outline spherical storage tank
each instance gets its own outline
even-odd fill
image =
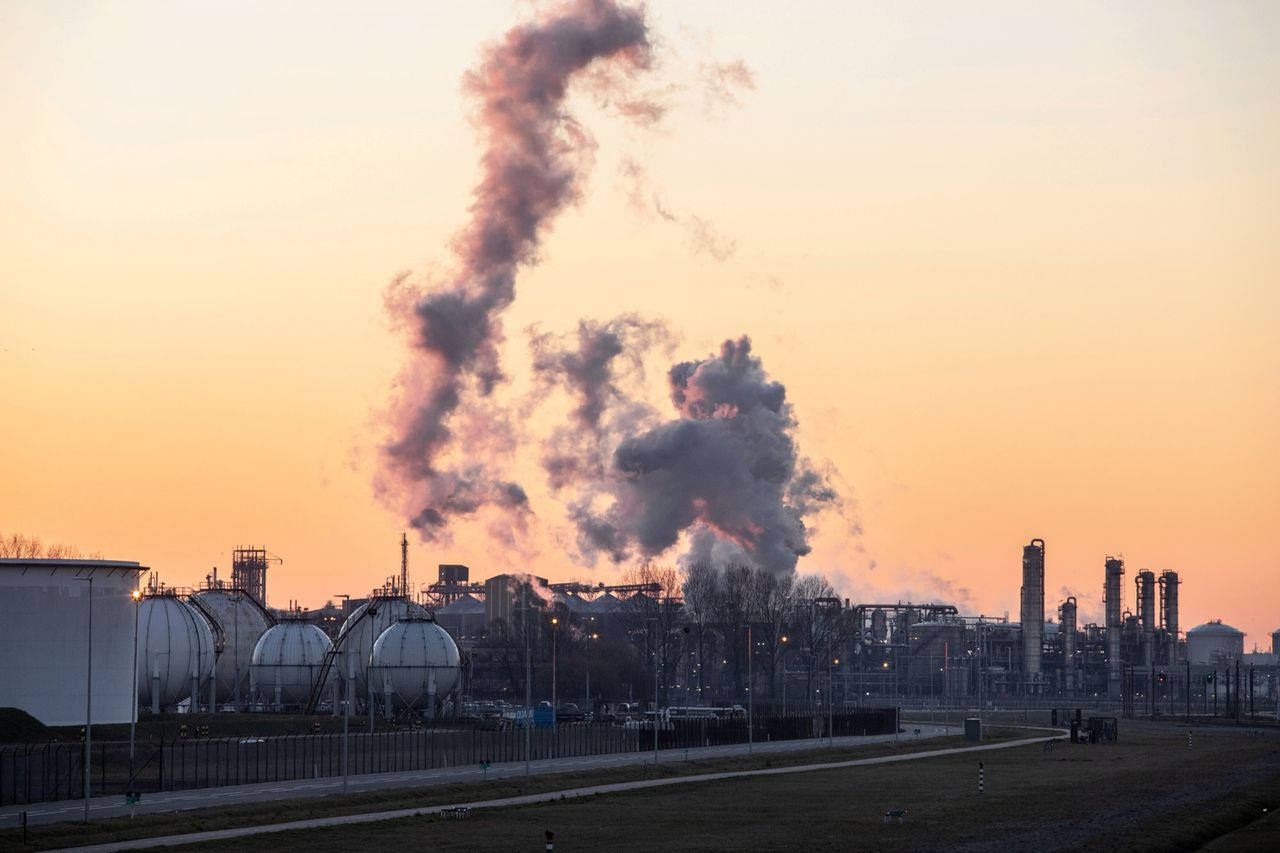
[[[213,671],[215,661],[213,632],[204,616],[188,603],[171,594],[158,594],[143,597],[138,605],[137,685],[140,707],[158,712],[192,696],[194,690],[199,704],[199,688],[207,683]]]
[[[370,673],[375,693],[380,695],[388,712],[394,709],[424,709],[434,717],[459,682],[461,664],[459,651],[452,637],[430,618],[407,617],[394,623],[381,633],[373,646]]]
[[[265,631],[254,647],[250,669],[252,683],[256,691],[269,706],[276,708],[304,705],[308,700],[327,653],[333,644],[322,630],[300,618],[288,618]],[[325,675],[327,681],[332,672]]]
[[[250,699],[249,669],[253,651],[259,639],[275,622],[274,618],[245,592],[228,589],[207,589],[196,592],[192,597],[199,609],[216,619],[221,630],[223,646],[215,664],[216,698],[219,703],[234,702],[237,698],[243,703]]]
[[[1240,658],[1243,654],[1244,633],[1237,629],[1218,620],[1214,620],[1190,629],[1186,632],[1188,661],[1193,664],[1205,664],[1214,663],[1218,658],[1229,657]]]
[[[349,671],[354,673],[356,691],[354,695],[362,700],[367,696],[369,683],[367,671],[376,639],[389,627],[397,621],[407,617],[427,618],[428,613],[425,608],[403,597],[374,597],[353,611],[344,623],[340,631],[341,670],[340,677],[345,679]]]

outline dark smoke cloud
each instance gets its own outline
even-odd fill
[[[783,385],[768,378],[747,337],[724,342],[719,355],[675,365],[667,377],[678,418],[622,438],[616,445],[603,481],[588,484],[570,514],[578,529],[579,547],[589,557],[601,552],[618,562],[636,551],[651,557],[671,549],[687,531],[692,551],[714,558],[729,556],[774,572],[792,572],[799,557],[809,552],[804,516],[837,499],[828,482],[799,456],[792,434],[797,425]]]
[[[498,477],[483,464],[450,465],[449,457],[459,442],[454,415],[473,400],[486,398],[503,379],[498,348],[503,339],[500,316],[514,298],[517,271],[536,261],[537,248],[550,219],[578,198],[583,165],[594,143],[563,109],[568,83],[599,62],[610,62],[627,75],[649,66],[650,56],[643,10],[620,6],[612,0],[577,0],[552,9],[534,22],[511,29],[465,78],[465,89],[480,104],[475,119],[485,139],[481,178],[470,207],[471,219],[453,241],[458,273],[448,282],[418,297],[410,310],[417,353],[402,382],[398,435],[384,448],[390,470],[410,494],[412,524],[430,539],[443,532],[451,518],[489,506],[523,515],[529,504],[521,488]],[[652,117],[659,113],[631,100],[625,109],[636,115]],[[404,304],[404,281],[396,281],[387,303]]]
[[[546,443],[542,462],[555,491],[571,484],[604,478],[611,434],[627,431],[654,414],[649,407],[630,399],[619,386],[623,383],[633,387],[644,383],[644,358],[655,345],[670,349],[672,336],[664,323],[629,313],[604,322],[583,319],[574,334],[559,336],[531,330],[530,343],[533,356],[533,366],[541,394],[555,387],[564,387],[576,402],[571,424],[557,428]]]

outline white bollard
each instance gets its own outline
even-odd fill
[[[979,765],[978,790],[980,794],[984,793],[984,765],[982,761]]]

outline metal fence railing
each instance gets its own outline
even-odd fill
[[[91,796],[122,795],[129,790],[143,793],[341,776],[343,741],[341,733],[261,737],[203,737],[137,742],[131,779],[128,742],[96,742],[91,746]],[[452,725],[443,722],[430,728],[408,728],[379,733],[353,733],[348,736],[349,773],[353,775],[520,761],[526,759],[524,728],[487,729],[463,722]],[[0,806],[82,798],[84,794],[84,743],[47,743],[0,747]],[[528,740],[530,760],[653,750],[653,726],[637,720],[631,724],[569,723],[531,729]],[[744,743],[749,739],[747,717],[659,720],[658,749],[672,749]],[[754,716],[751,736],[756,742],[827,737],[827,714],[772,714]],[[829,716],[834,736],[883,734],[894,731],[895,709],[866,709]]]

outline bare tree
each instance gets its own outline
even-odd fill
[[[795,580],[794,574],[777,574],[755,569],[750,582],[750,591],[754,641],[760,650],[759,658],[768,686],[768,693],[770,700],[776,701],[778,696],[778,683],[777,674],[781,656],[789,644],[788,627],[792,619],[795,601],[792,594]]]
[[[698,665],[697,682],[699,698],[706,695],[707,647],[707,629],[715,610],[718,585],[718,573],[710,563],[698,562],[687,565],[683,572],[683,588],[686,619],[690,621],[696,633],[697,659]]]
[[[815,683],[819,661],[825,658],[834,641],[839,620],[831,608],[821,607],[820,601],[834,596],[834,590],[826,578],[820,575],[806,575],[796,579],[793,586],[793,602],[792,617],[793,633],[797,641],[796,648],[806,662],[806,682],[808,701],[813,702],[815,695]]]
[[[6,558],[27,559],[41,558],[43,551],[43,547],[41,542],[37,537],[14,533],[6,537],[0,535],[0,557]]]
[[[676,673],[680,657],[683,637],[680,629],[684,611],[679,573],[675,568],[646,562],[623,572],[623,582],[629,584],[655,584],[657,589],[653,594],[637,593],[625,600],[616,612],[628,636],[646,664],[651,662],[659,667],[659,694],[654,700],[662,704],[668,704],[669,690],[672,675]]]

